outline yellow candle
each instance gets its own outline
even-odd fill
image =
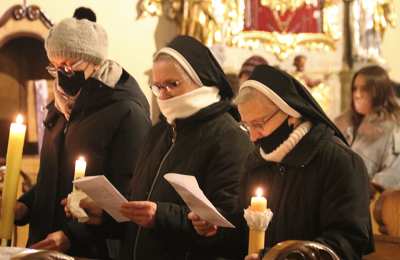
[[[75,167],[74,180],[81,178],[85,176],[86,164],[86,162],[83,156],[80,156],[75,162]]]
[[[23,117],[19,114],[16,119],[16,122],[11,124],[6,158],[6,170],[1,206],[0,229],[0,238],[4,239],[11,240],[14,223],[14,210],[16,202],[17,192],[19,181],[20,172],[26,129],[26,125],[23,124]]]
[[[259,253],[260,250],[264,248],[265,238],[265,232],[260,230],[256,230],[250,229],[249,232],[249,240],[248,253],[250,254]],[[267,209],[267,200],[262,195],[263,192],[261,188],[257,188],[256,192],[256,196],[251,198],[251,201],[250,208],[252,211],[263,212]]]

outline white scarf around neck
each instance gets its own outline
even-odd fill
[[[286,140],[274,150],[270,153],[266,154],[260,146],[260,153],[263,159],[267,161],[280,162],[281,162],[286,155],[297,145],[300,141],[310,130],[312,126],[311,122],[307,121],[302,123],[297,127],[296,127]]]
[[[219,94],[219,89],[215,87],[201,87],[199,88],[179,96],[175,97],[164,100],[157,99],[158,104],[160,108],[161,113],[166,117],[168,123],[171,124],[177,119],[181,119],[186,118],[196,113],[202,109],[212,104],[219,102],[221,98]]]

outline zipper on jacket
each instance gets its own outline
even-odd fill
[[[157,171],[155,178],[154,178],[151,186],[147,196],[146,200],[149,200],[150,198],[156,183],[160,174],[161,169],[164,163],[171,152],[174,146],[176,141],[177,133],[175,127],[176,126],[172,126],[173,133],[172,134],[172,144],[169,148],[168,150],[163,157]],[[133,253],[133,260],[136,260],[136,254],[139,238],[142,228],[143,227],[139,226],[138,229],[135,240],[134,244]]]

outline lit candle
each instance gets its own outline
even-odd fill
[[[74,180],[81,178],[85,176],[86,164],[86,162],[83,156],[80,156],[75,162],[75,167]]]
[[[23,117],[19,114],[16,119],[16,122],[11,124],[6,158],[6,170],[1,206],[0,229],[0,238],[4,239],[11,240],[14,223],[14,210],[16,203],[17,192],[18,188],[21,164],[26,130],[26,125],[23,124]]]
[[[75,169],[74,176],[74,180],[76,180],[85,176],[86,166],[86,162],[83,156],[80,156],[75,162]],[[75,185],[73,185],[73,190],[75,190]]]
[[[257,188],[256,191],[256,196],[251,198],[251,204],[250,206],[251,210],[255,211],[264,212],[267,208],[267,202],[266,198],[262,196],[263,194],[263,192],[261,188]]]
[[[265,231],[250,229],[249,232],[249,244],[248,248],[249,254],[258,254],[260,250],[264,248],[265,236]],[[261,188],[257,188],[256,191],[256,196],[251,198],[251,201],[250,208],[252,211],[261,212],[265,212],[267,208],[267,202],[266,198],[262,196],[263,192]]]

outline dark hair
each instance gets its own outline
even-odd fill
[[[363,68],[356,72],[352,78],[351,87],[351,92],[352,96],[351,101],[351,115],[353,124],[357,129],[360,124],[362,120],[363,116],[356,111],[354,105],[353,94],[354,88],[354,84],[356,77],[360,75],[364,77],[365,81],[365,85],[366,91],[370,94],[372,102],[372,111],[377,114],[383,116],[385,120],[400,120],[400,107],[397,102],[396,97],[394,92],[393,83],[390,78],[386,70],[381,67],[377,65],[372,65]]]
[[[256,66],[264,64],[268,64],[267,60],[261,56],[257,55],[254,55],[245,60],[245,61],[242,65],[238,75],[239,78],[244,74],[250,75],[253,71]]]
[[[295,57],[293,61],[293,65],[297,64],[301,59],[306,59],[306,56],[304,55],[299,55],[295,56]]]
[[[96,17],[96,13],[95,15],[94,11],[89,8],[85,7],[80,7],[76,9],[75,10],[73,16],[75,18],[79,20],[84,19],[86,19],[93,22],[96,22],[97,18]]]

